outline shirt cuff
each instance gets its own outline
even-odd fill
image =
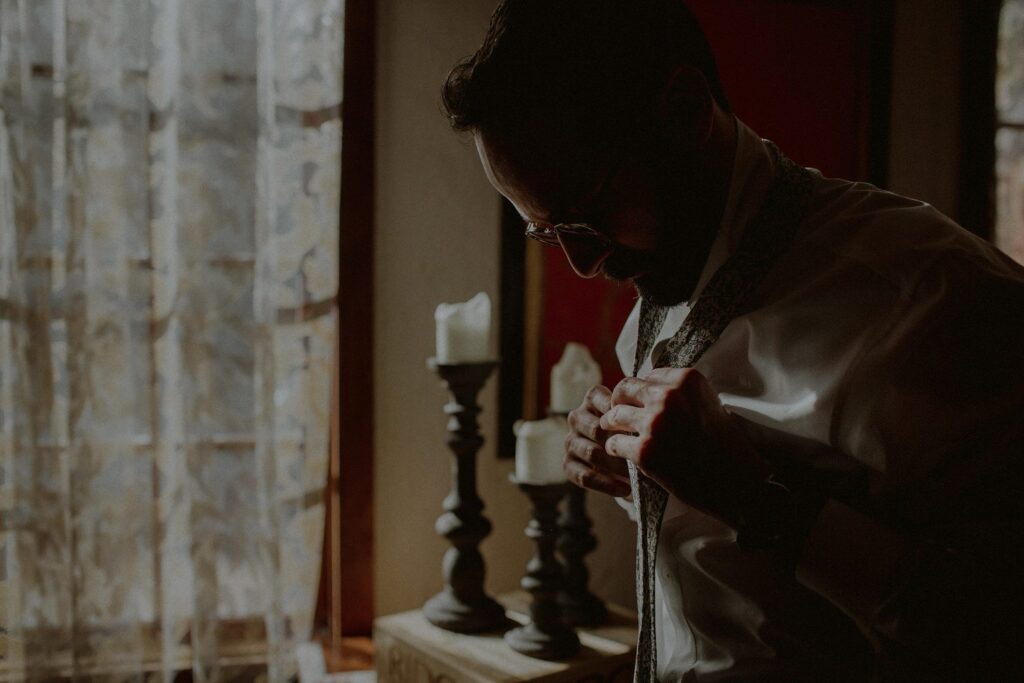
[[[879,617],[879,611],[896,588],[900,562],[908,551],[907,542],[901,535],[882,525],[870,517],[831,498],[825,505],[814,524],[804,545],[796,569],[796,578],[805,586],[826,598],[862,625],[872,624]]]

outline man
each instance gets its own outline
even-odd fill
[[[452,70],[443,90],[444,103],[456,129],[472,131],[487,177],[524,217],[528,235],[560,247],[580,277],[603,276],[632,283],[642,298],[625,325],[617,351],[630,377],[612,389],[596,386],[570,418],[564,470],[579,485],[636,502],[639,524],[638,596],[641,621],[636,679],[675,681],[1005,680],[1021,671],[1021,593],[1014,556],[1021,549],[1024,376],[1024,270],[925,204],[798,167],[732,115],[705,37],[681,0],[504,0],[497,9],[481,50]]]

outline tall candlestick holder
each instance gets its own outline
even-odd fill
[[[596,548],[597,540],[591,531],[593,523],[586,513],[586,490],[577,486],[570,485],[565,496],[565,505],[559,520],[560,535],[557,546],[565,564],[566,581],[559,595],[559,602],[566,620],[574,626],[598,626],[607,622],[608,610],[604,602],[589,590],[589,573],[584,558]],[[549,411],[549,415],[567,418],[567,413]]]
[[[498,630],[507,624],[504,608],[484,592],[485,565],[478,545],[493,530],[490,521],[482,515],[484,504],[477,493],[476,478],[476,455],[484,441],[479,432],[477,417],[481,410],[477,402],[478,393],[499,362],[495,361],[449,364],[431,358],[427,365],[438,374],[452,397],[443,410],[449,415],[447,444],[454,455],[452,489],[443,502],[444,513],[437,520],[435,530],[453,545],[445,553],[443,563],[444,589],[424,604],[423,614],[430,623],[447,630],[463,633],[475,633]]]
[[[569,484],[533,484],[516,482],[521,490],[528,495],[532,503],[533,513],[525,534],[536,543],[536,553],[527,565],[527,573],[520,585],[531,594],[530,623],[505,633],[505,641],[513,650],[532,657],[551,660],[567,659],[579,650],[580,642],[574,629],[564,620],[557,598],[565,580],[564,569],[554,553],[558,535],[557,508]]]
[[[558,548],[565,562],[566,583],[559,595],[559,602],[568,622],[575,626],[596,626],[606,623],[609,615],[604,602],[589,590],[589,572],[585,563],[585,556],[596,548],[597,540],[591,532],[592,523],[586,513],[586,490],[576,486],[571,486],[565,497],[566,503],[559,521],[560,534]]]

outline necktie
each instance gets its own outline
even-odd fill
[[[731,320],[749,310],[752,293],[790,242],[805,212],[811,193],[813,177],[809,171],[787,159],[774,144],[765,141],[774,162],[775,172],[772,184],[758,213],[748,225],[735,252],[715,273],[682,324],[654,363],[655,367],[691,368],[714,343]],[[636,580],[639,617],[639,631],[634,679],[636,683],[651,683],[657,680],[657,662],[655,620],[655,576],[658,541],[668,493],[628,462],[633,500],[636,507],[638,524]],[[642,300],[633,376],[637,375],[644,360],[650,352],[667,316],[667,308],[651,304]]]

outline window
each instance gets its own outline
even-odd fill
[[[999,27],[998,65],[996,79],[996,172],[997,186],[996,193],[995,238],[996,244],[1020,263],[1024,263],[1024,0],[1004,0]]]

